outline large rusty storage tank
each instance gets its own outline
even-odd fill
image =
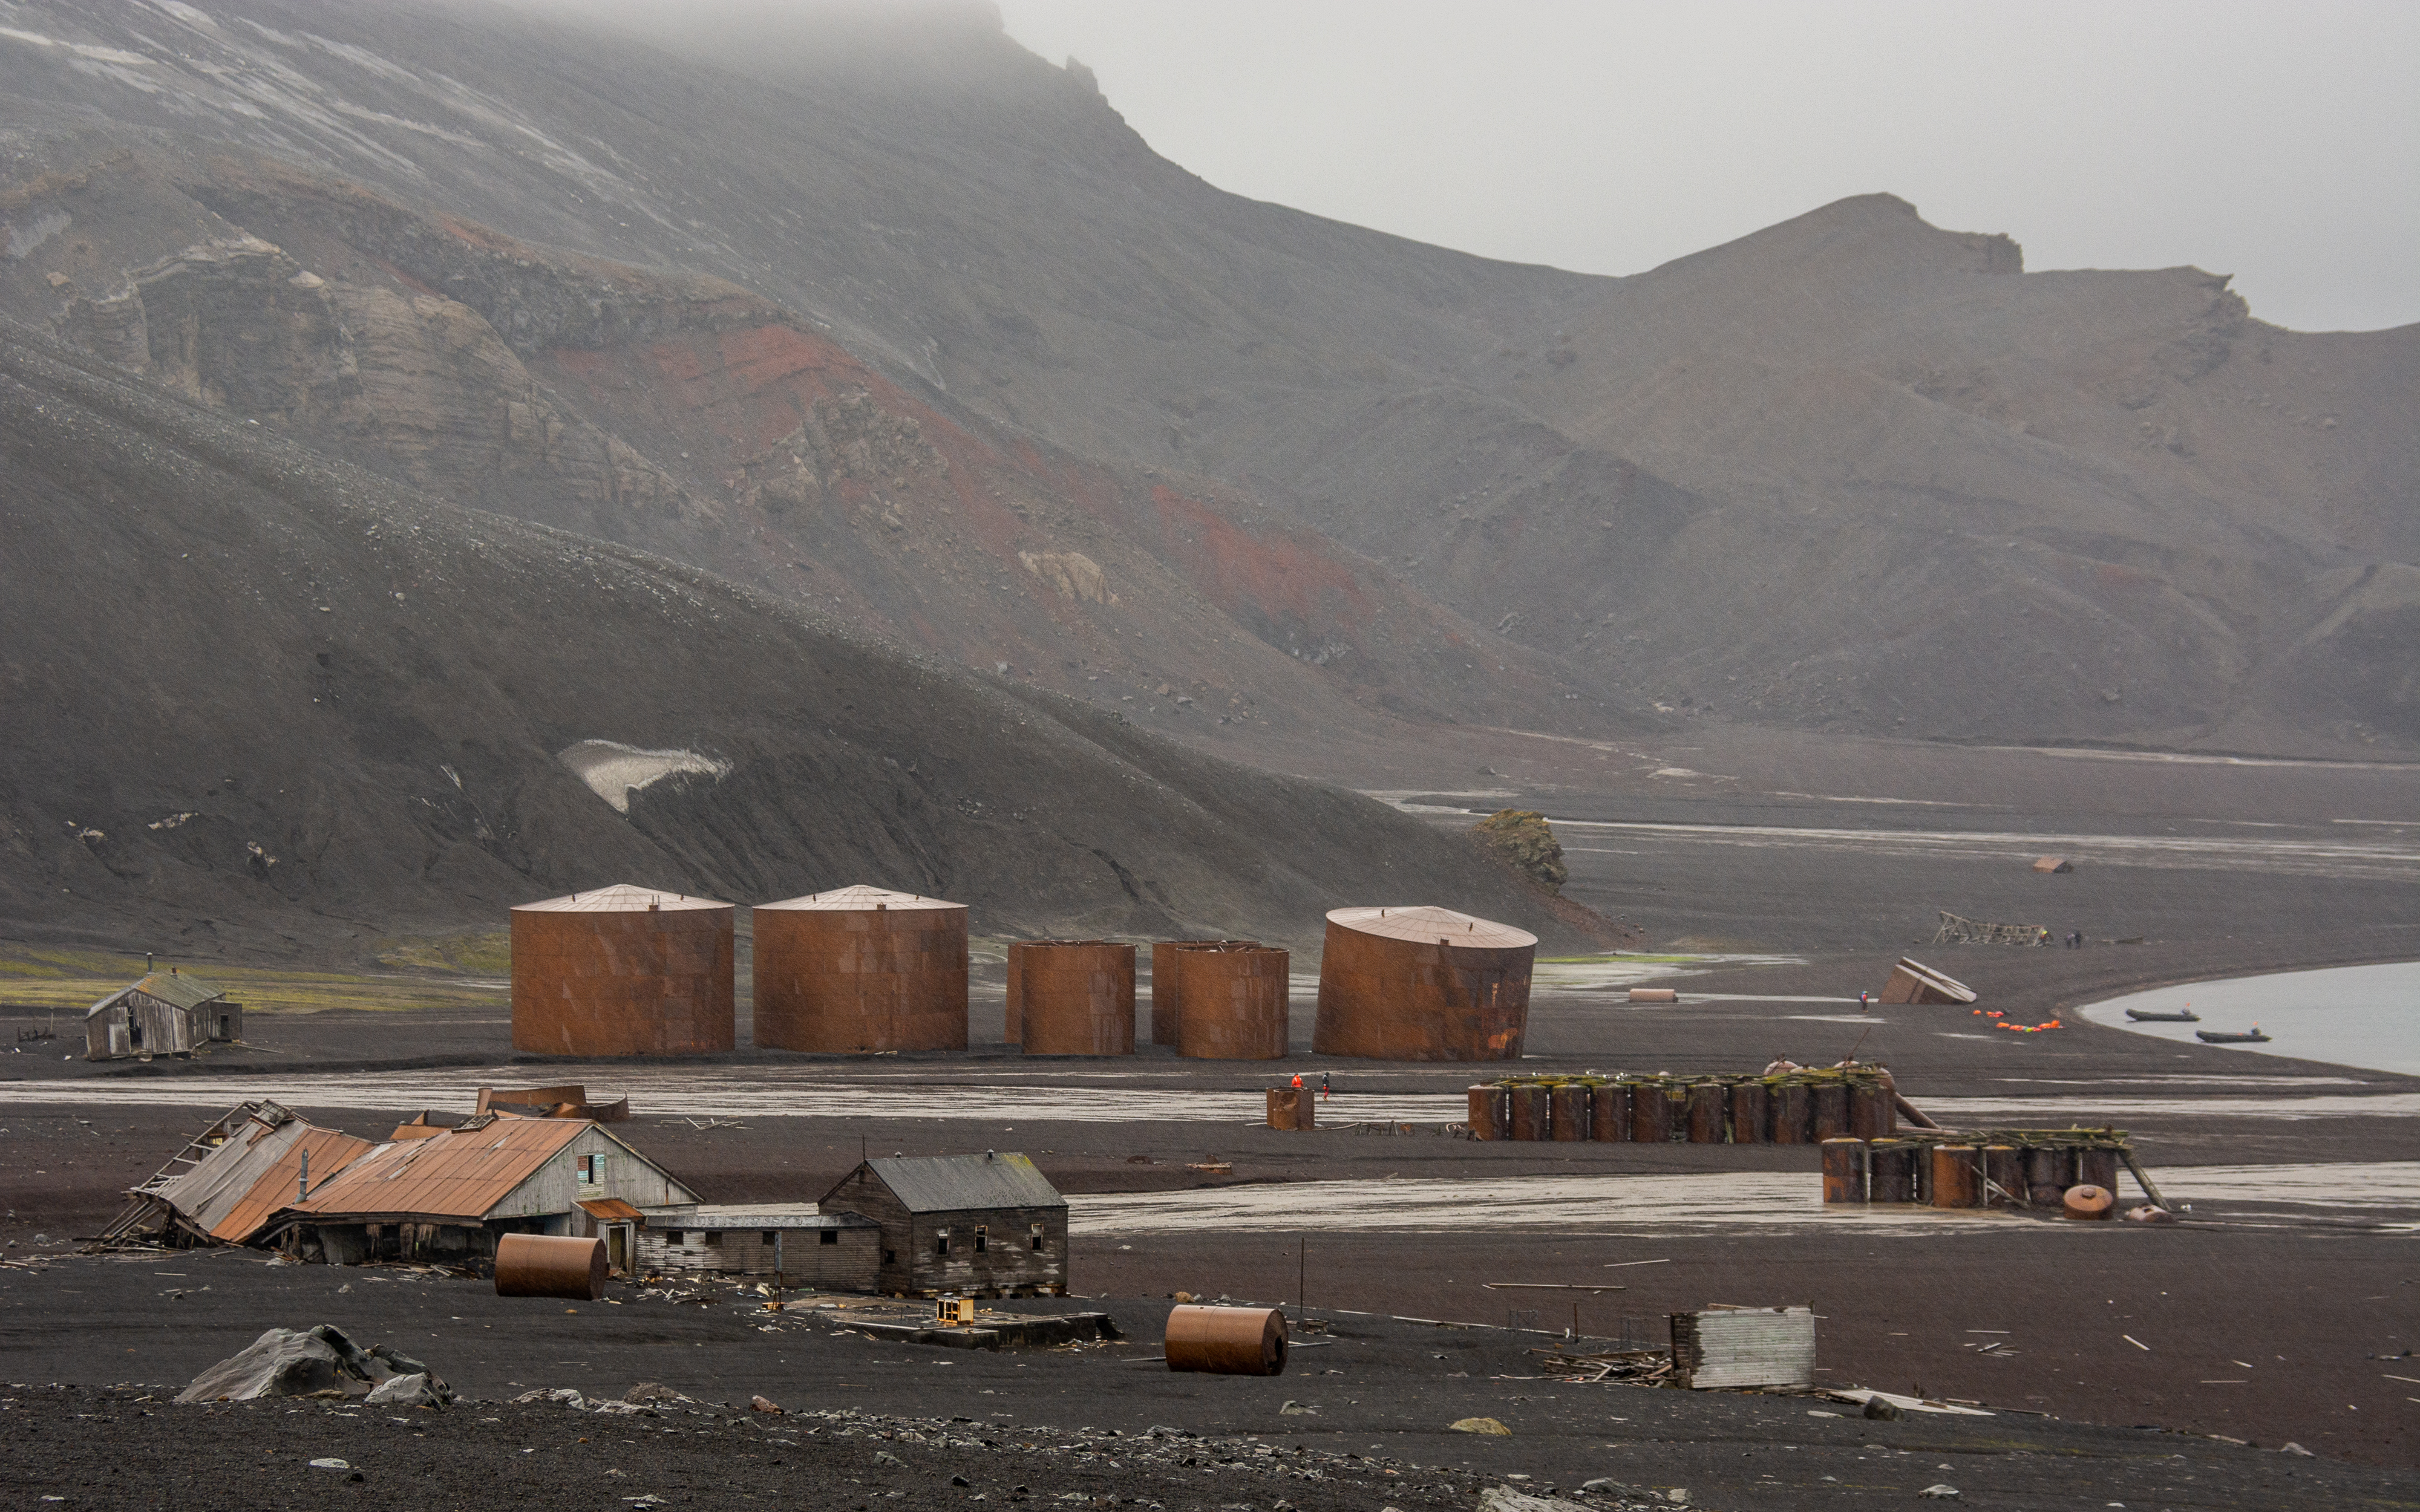
[[[514,907],[511,912],[512,1041],[517,1051],[559,1055],[605,1056],[714,1053],[733,1050],[736,1037],[734,907],[729,903],[657,889],[620,885]]]
[[[965,1049],[968,1045],[968,910],[961,904],[862,885],[755,906],[753,913],[753,1040],[757,1047],[835,1054]]]
[[[1255,943],[1247,941],[1201,939],[1156,942],[1150,947],[1151,981],[1150,1041],[1151,1044],[1173,1046],[1179,1042],[1178,1026],[1181,1019],[1181,988],[1175,974],[1173,960],[1178,951],[1198,949],[1221,949]]]
[[[1095,940],[1045,940],[1014,943],[1009,949],[1009,994],[1006,1021],[1010,1036],[1029,1055],[1132,1055],[1135,1041],[1136,947]]]
[[[1172,952],[1168,963],[1183,1008],[1176,1046],[1179,1055],[1194,1058],[1274,1059],[1288,1055],[1290,952],[1251,942],[1223,942],[1214,945],[1196,945]],[[1157,1012],[1159,956],[1155,950],[1155,1018]]]
[[[1341,908],[1327,914],[1313,1047],[1315,1054],[1386,1059],[1459,1061],[1518,1059],[1522,1052],[1536,937],[1527,932],[1440,906]]]

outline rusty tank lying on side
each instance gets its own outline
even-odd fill
[[[966,1049],[968,1042],[968,911],[963,904],[858,885],[758,906],[753,911],[753,1040],[758,1047],[831,1054]]]
[[[1327,914],[1313,1047],[1316,1054],[1399,1060],[1468,1061],[1518,1059],[1522,1053],[1536,936],[1513,927],[1437,906],[1340,908]]]
[[[736,1037],[734,908],[730,903],[624,884],[519,906],[511,910],[512,1041],[516,1051],[594,1057],[713,1053],[733,1050]]]

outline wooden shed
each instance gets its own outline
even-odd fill
[[[639,1269],[660,1273],[699,1272],[768,1278],[780,1287],[871,1293],[878,1289],[882,1235],[876,1221],[852,1212],[825,1213],[804,1210],[793,1203],[696,1208],[684,1213],[653,1215],[638,1234]]]
[[[184,977],[173,968],[168,973],[154,972],[93,1005],[85,1013],[88,1060],[149,1057],[161,1055],[188,1056],[210,1044],[238,1042],[242,1039],[242,1007],[221,989],[195,978]]]
[[[987,1151],[978,1155],[876,1158],[863,1162],[821,1199],[817,1207],[827,1215],[858,1214],[874,1221],[880,1233],[879,1290],[892,1294],[986,1296],[1064,1295],[1067,1284],[1068,1206],[1024,1154]]]

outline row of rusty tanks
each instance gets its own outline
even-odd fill
[[[520,906],[512,910],[513,1045],[523,1052],[583,1056],[712,1054],[735,1048],[735,911],[731,903],[622,885]],[[965,905],[868,887],[851,887],[754,908],[754,1041],[757,1047],[830,1054],[962,1050],[968,1046],[968,930]],[[1412,1060],[1517,1060],[1522,1051],[1535,936],[1446,908],[1342,908],[1328,914],[1313,1049],[1319,1055]],[[1251,940],[1164,941],[1152,946],[1150,1041],[1193,1058],[1275,1059],[1289,1054],[1290,953]],[[1006,1039],[1032,1056],[1131,1055],[1138,1040],[1136,946],[1101,940],[1039,940],[1012,945],[1007,964]]]

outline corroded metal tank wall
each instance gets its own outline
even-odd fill
[[[968,1044],[968,911],[960,904],[868,887],[853,887],[754,907],[753,1040],[758,1047],[836,1054],[965,1049]]]
[[[513,1045],[517,1051],[559,1055],[605,1056],[714,1053],[733,1050],[736,1037],[734,908],[728,903],[637,887],[618,886],[515,907],[511,913]]]
[[[1007,1020],[1027,1055],[1128,1055],[1134,1051],[1136,947],[1101,941],[1047,940],[1017,943],[1010,947],[1010,998]]]
[[[1247,942],[1224,942],[1171,951],[1168,964],[1185,1007],[1176,1045],[1179,1056],[1197,1058],[1243,1059],[1280,1059],[1289,1052],[1289,951]],[[1155,1019],[1156,1024],[1160,958],[1155,949]]]
[[[1386,1059],[1454,1061],[1518,1059],[1522,1052],[1536,937],[1524,931],[1439,907],[1348,907],[1328,913],[1314,1038],[1315,1054]]]
[[[1206,940],[1157,941],[1151,946],[1150,1043],[1171,1046],[1179,1044],[1179,1025],[1181,1017],[1181,985],[1175,979],[1174,957],[1178,951],[1195,949],[1220,949],[1255,943],[1247,941]]]

